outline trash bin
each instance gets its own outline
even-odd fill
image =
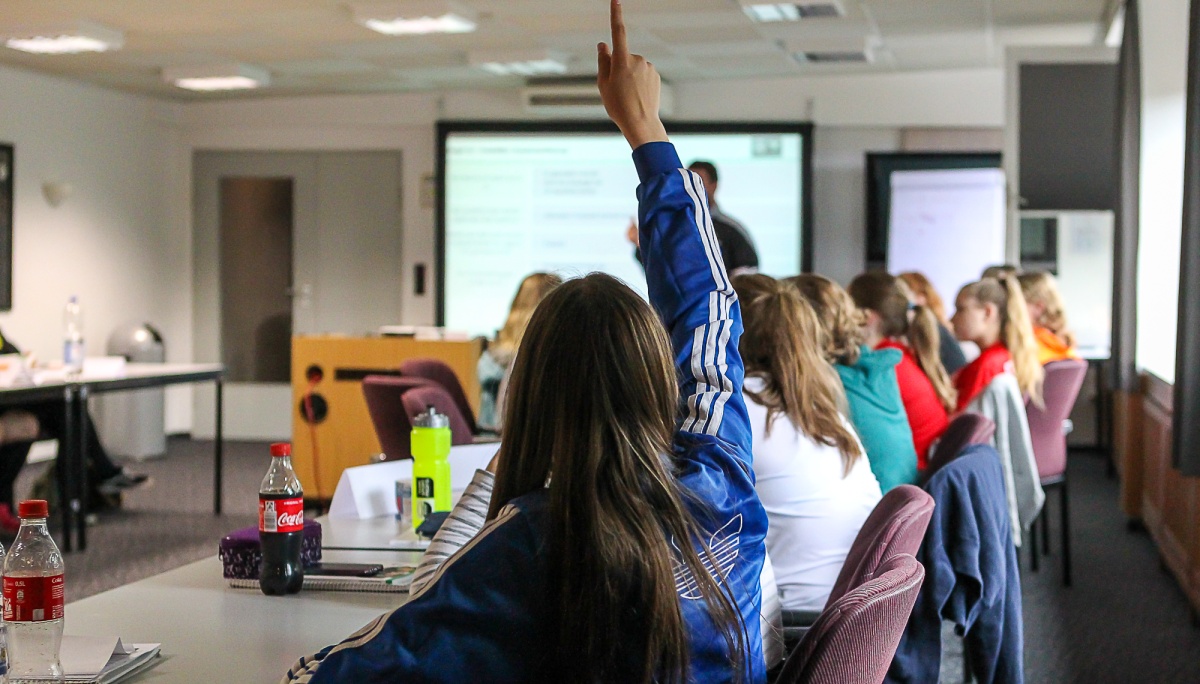
[[[165,426],[165,393],[162,387],[100,394],[96,397],[95,416],[98,431],[104,445],[111,455],[121,458],[143,460],[164,455],[166,451]],[[109,356],[123,356],[130,363],[164,363],[165,349],[161,334],[149,323],[119,326],[109,338],[106,351]]]

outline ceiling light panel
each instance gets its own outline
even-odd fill
[[[445,33],[470,33],[477,29],[477,15],[473,10],[452,0],[421,0],[416,2],[368,2],[351,4],[350,8],[355,22],[380,33],[394,36]]]
[[[88,22],[77,22],[66,25],[31,28],[10,32],[4,35],[4,44],[9,48],[32,53],[45,54],[71,54],[87,52],[103,52],[120,49],[124,43],[123,32]]]
[[[517,51],[495,51],[473,52],[469,54],[469,64],[499,76],[521,76],[525,77],[561,74],[567,73],[569,60],[567,55],[553,50],[521,50]]]
[[[253,89],[267,86],[270,82],[269,72],[260,68],[243,64],[220,64],[165,68],[162,73],[164,80],[181,88],[203,92]]]

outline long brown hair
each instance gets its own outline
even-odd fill
[[[1048,329],[1068,347],[1075,346],[1075,337],[1068,324],[1064,303],[1054,276],[1048,272],[1041,271],[1021,274],[1018,280],[1027,303],[1037,303],[1042,305],[1043,309],[1038,319],[1034,323]]]
[[[794,287],[809,302],[826,333],[826,356],[829,361],[848,366],[855,366],[861,354],[861,346],[864,342],[862,328],[864,317],[848,294],[840,285],[826,277],[814,274],[803,274],[785,279],[784,282]]]
[[[558,286],[535,310],[515,360],[505,407],[505,428],[488,518],[495,519],[514,498],[547,488],[549,525],[545,555],[551,588],[547,601],[553,618],[546,653],[558,660],[573,683],[627,680],[630,666],[636,667],[634,682],[687,682],[690,637],[676,588],[675,569],[680,563],[690,571],[705,599],[711,619],[727,640],[733,672],[743,672],[747,650],[744,628],[736,604],[704,567],[696,547],[704,548],[701,529],[683,503],[689,494],[678,485],[670,460],[681,400],[667,332],[648,304],[619,280],[605,274],[593,274]]]
[[[1037,405],[1042,405],[1041,385],[1044,373],[1038,359],[1036,342],[1033,335],[1032,324],[1021,288],[1015,276],[1000,279],[986,278],[963,287],[958,296],[973,298],[982,305],[991,304],[996,307],[1000,320],[1000,336],[1012,358],[1017,381],[1021,391],[1030,396]]]
[[[937,318],[930,307],[912,304],[902,280],[884,272],[868,272],[858,276],[849,285],[848,292],[859,308],[872,310],[879,316],[881,327],[880,333],[887,338],[904,337],[912,350],[918,365],[930,381],[941,404],[948,411],[953,411],[956,406],[957,394],[952,381],[940,359],[940,330]]]
[[[489,345],[489,350],[501,365],[506,365],[510,361],[521,341],[534,310],[537,306],[551,291],[562,283],[562,279],[556,274],[544,272],[536,272],[525,277],[519,287],[511,304],[509,313],[505,323],[498,333],[494,342]]]
[[[925,300],[925,306],[929,307],[943,326],[949,328],[950,324],[944,302],[931,281],[922,272],[911,271],[900,273],[897,277],[903,281],[914,294]]]
[[[825,334],[810,305],[791,287],[765,275],[736,276],[732,282],[742,308],[744,331],[739,344],[747,376],[761,378],[765,384],[763,392],[743,391],[746,395],[767,408],[766,431],[768,435],[778,415],[784,415],[801,431],[816,442],[835,447],[842,453],[845,472],[849,472],[861,452],[859,443],[843,421],[839,408],[845,401],[843,388],[836,373],[824,357]]]

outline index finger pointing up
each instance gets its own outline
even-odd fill
[[[614,56],[628,54],[625,27],[623,19],[623,10],[620,0],[610,0],[610,14],[613,51]]]

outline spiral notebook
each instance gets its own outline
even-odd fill
[[[408,592],[416,566],[396,566],[384,568],[380,573],[371,577],[354,577],[319,575],[304,575],[303,591],[385,592]],[[260,590],[258,579],[228,579],[231,588]]]

